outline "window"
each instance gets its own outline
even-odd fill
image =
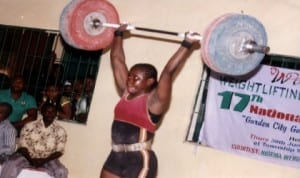
[[[22,75],[26,81],[26,91],[35,97],[38,104],[45,96],[45,91],[48,84],[53,83],[60,87],[60,94],[66,96],[72,104],[73,111],[72,116],[68,121],[79,123],[86,123],[90,103],[91,103],[95,81],[98,71],[101,53],[101,50],[92,52],[75,49],[65,44],[60,36],[59,31],[40,29],[12,26],[2,25],[0,23],[0,89],[5,89],[9,88],[11,79],[18,75]],[[80,108],[78,102],[82,101],[83,95],[85,99],[86,108]],[[85,112],[85,114],[80,117],[76,117],[80,110],[81,113]]]

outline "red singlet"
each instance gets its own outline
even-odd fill
[[[119,102],[116,106],[114,111],[115,115],[114,119],[120,121],[121,121],[132,124],[136,126],[141,127],[146,129],[150,132],[154,133],[156,129],[156,125],[151,120],[148,111],[147,105],[147,101],[148,95],[146,94],[127,101],[127,95],[123,96]]]

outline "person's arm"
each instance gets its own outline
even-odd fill
[[[26,111],[27,115],[27,117],[26,117],[20,121],[16,122],[13,123],[14,127],[18,130],[19,133],[20,131],[24,125],[28,123],[29,122],[33,121],[37,119],[37,108],[31,108]]]
[[[23,147],[22,147],[17,150],[17,152],[18,152],[24,156],[30,163],[31,165],[35,167],[39,167],[48,162],[52,160],[57,159],[62,156],[62,153],[60,152],[55,152],[50,155],[46,158],[31,158],[31,157],[27,148]]]
[[[20,134],[20,138],[19,142],[20,146],[17,150],[16,152],[20,154],[27,159],[28,162],[33,166],[37,167],[38,161],[37,162],[35,158],[32,158],[29,152],[29,144],[33,142],[30,141],[31,138],[28,135],[28,133],[32,133],[32,129],[28,126],[31,124],[26,124],[22,129]]]
[[[128,68],[126,64],[125,57],[125,55],[123,47],[123,33],[126,31],[127,25],[121,25],[120,28],[119,28],[116,30],[114,39],[112,44],[110,56],[113,73],[117,87],[120,96],[122,94],[126,87],[126,83],[128,74]]]
[[[64,154],[60,152],[55,152],[53,153],[46,158],[44,159],[44,163],[54,160],[59,158]]]
[[[3,137],[3,142],[0,148],[0,155],[4,154],[6,155],[10,155],[15,152],[16,144],[16,139],[17,133],[15,129],[13,127],[12,129],[6,130]]]
[[[30,163],[32,159],[27,148],[23,147],[19,147],[21,148],[18,148],[17,152],[24,156]]]
[[[46,163],[51,161],[55,159],[57,159],[62,156],[62,153],[60,152],[55,152],[53,153],[46,158],[35,158],[31,159],[31,162],[32,166],[36,167],[40,167]]]
[[[72,106],[70,102],[63,104],[62,107],[62,111],[59,111],[58,114],[58,118],[61,119],[71,119],[72,115]]]
[[[190,37],[193,34],[187,33],[186,32],[185,38],[181,45],[171,58],[169,60],[165,66],[160,76],[157,87],[150,95],[149,101],[148,102],[150,111],[155,114],[164,114],[167,110],[169,106],[171,98],[172,86],[173,78],[178,71],[178,70],[188,57],[191,51],[193,45],[198,42],[199,44],[199,40],[196,40]]]

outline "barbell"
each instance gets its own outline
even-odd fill
[[[201,58],[208,67],[216,72],[228,75],[238,76],[246,74],[257,68],[265,55],[270,49],[267,45],[267,33],[262,23],[250,15],[234,13],[226,13],[214,19],[205,29],[203,35],[193,35],[192,37],[201,41]],[[120,26],[119,16],[115,7],[108,0],[72,0],[63,10],[60,17],[59,29],[62,37],[66,43],[75,48],[83,50],[92,51],[98,50],[106,48],[111,44],[114,37],[114,30]],[[134,30],[151,32],[182,37],[186,34],[182,33],[150,28],[140,27],[128,25],[128,30]]]

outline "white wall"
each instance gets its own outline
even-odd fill
[[[229,154],[208,148],[198,146],[184,142],[201,73],[202,63],[200,59],[200,51],[196,50],[187,61],[180,74],[175,80],[171,107],[157,133],[154,145],[159,161],[159,178],[272,178],[300,178],[300,170],[264,162]],[[191,0],[187,1],[177,0],[161,0],[157,1],[149,0],[110,0],[118,10],[121,21],[126,21],[139,26],[163,29],[172,31],[183,32],[191,30],[201,33],[207,25],[216,17],[228,12],[242,12],[257,17],[264,25],[268,34],[271,53],[300,56],[300,35],[299,31],[300,27],[300,1],[296,0],[212,0],[208,1],[202,0]],[[68,131],[69,137],[66,152],[62,159],[70,171],[70,178],[98,178],[103,163],[110,149],[110,126],[113,116],[113,108],[118,99],[115,89],[109,61],[109,49],[102,57],[92,105],[87,125],[79,125],[68,123],[62,123]],[[59,17],[62,10],[69,2],[65,0],[0,0],[0,23],[6,24],[54,29],[58,29]],[[178,47],[179,43],[133,37],[125,41],[125,48],[129,66],[137,62],[152,62],[160,71],[167,60]],[[172,39],[179,42],[182,40],[175,37],[164,36],[165,39]],[[162,35],[149,34],[156,37]]]

